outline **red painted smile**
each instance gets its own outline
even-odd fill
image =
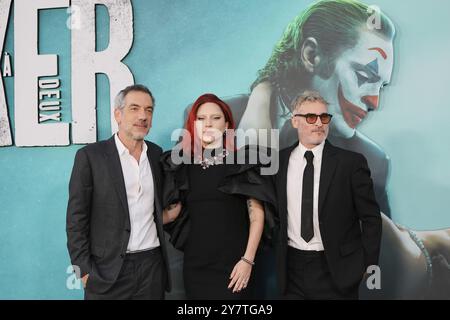
[[[343,94],[342,91],[341,85],[339,84],[338,92],[338,96],[339,102],[345,122],[347,123],[349,127],[354,129],[366,116],[368,112],[355,105],[346,99]]]

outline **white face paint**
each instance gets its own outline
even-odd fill
[[[393,47],[392,40],[387,40],[370,31],[361,31],[357,45],[354,47],[345,51],[337,58],[334,72],[329,79],[322,79],[318,75],[314,75],[312,82],[313,89],[319,91],[324,98],[330,103],[329,107],[329,111],[333,116],[330,133],[348,138],[354,135],[356,126],[364,119],[368,112],[378,109],[379,93],[382,87],[390,82],[393,66]]]

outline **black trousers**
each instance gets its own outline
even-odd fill
[[[136,253],[127,254],[117,280],[111,288],[106,292],[102,294],[93,293],[89,289],[89,284],[85,290],[85,300],[159,300],[164,299],[164,294],[166,282],[166,272],[160,248],[159,247],[152,250]]]
[[[302,251],[288,246],[287,263],[287,285],[285,299],[312,300],[326,300],[349,299],[358,299],[359,284],[352,288],[350,288],[345,292],[340,291],[334,283],[323,251]]]

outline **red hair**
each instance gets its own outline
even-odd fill
[[[186,130],[183,135],[182,145],[184,154],[193,154],[194,150],[202,150],[202,144],[197,134],[194,134],[195,130],[195,123],[198,111],[201,106],[206,103],[214,103],[218,105],[224,114],[225,120],[228,124],[227,130],[223,140],[223,147],[229,151],[235,151],[234,136],[235,124],[230,107],[222,100],[212,93],[206,93],[197,98],[191,108],[185,123],[184,128]]]

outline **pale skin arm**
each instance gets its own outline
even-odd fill
[[[380,255],[380,262],[382,287],[385,295],[383,298],[388,299],[422,299],[427,292],[428,284],[427,262],[424,253],[410,236],[407,229],[402,226],[397,225],[388,217],[382,214],[383,229],[381,250]],[[433,260],[433,281],[431,291],[434,295],[440,299],[448,299],[450,295],[441,289],[449,282],[450,268],[444,266],[450,259],[450,229],[426,231],[414,231],[418,237],[422,240],[431,258],[439,256],[442,256],[441,265],[435,260]]]
[[[247,200],[247,202],[250,224],[249,235],[246,250],[243,256],[246,259],[250,261],[254,261],[257,249],[262,235],[264,224],[264,210],[261,202],[255,199],[251,198]],[[252,271],[252,265],[242,260],[239,260],[234,267],[230,275],[230,282],[228,288],[233,290],[233,293],[238,292],[246,288]]]
[[[420,299],[427,286],[427,280],[426,261],[421,250],[413,241],[405,229],[401,229],[388,217],[381,213],[382,221],[382,231],[381,248],[379,262],[383,295],[383,299]],[[362,291],[360,292],[363,297],[369,297],[374,293],[367,289],[365,279],[362,280],[361,287]]]
[[[433,274],[430,291],[430,294],[425,297],[428,299],[433,299],[446,300],[450,299],[450,229],[416,232],[417,236],[423,240],[423,242],[429,253],[432,261],[432,270]]]
[[[170,205],[169,206],[168,208],[164,209],[163,214],[163,224],[166,224],[172,222],[177,218],[180,213],[182,206],[180,202],[178,202],[178,203]]]
[[[423,240],[425,246],[429,252],[432,257],[436,256],[441,255],[450,263],[450,229],[441,229],[443,230],[421,231],[415,231],[418,236]]]
[[[239,129],[247,130],[250,129],[271,129],[272,127],[270,113],[270,100],[272,91],[271,86],[269,82],[264,82],[257,85],[253,90],[249,98],[249,100],[243,115],[239,124]],[[257,144],[257,141],[250,141],[251,144]]]
[[[86,274],[85,276],[81,278],[83,284],[83,288],[86,288],[87,283],[89,276],[89,274]]]

